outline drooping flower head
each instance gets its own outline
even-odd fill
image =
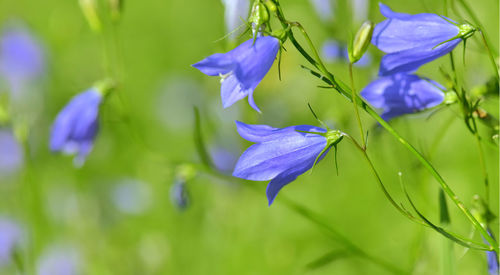
[[[62,152],[68,154],[77,154],[75,161],[75,165],[82,165],[86,157],[90,152],[93,146],[94,140],[98,132],[99,124],[98,120],[99,112],[99,108],[103,98],[103,94],[95,88],[90,89],[77,95],[60,111],[55,120],[52,127],[50,139],[50,149],[54,152]]]
[[[312,168],[315,163],[323,158],[326,154],[331,146],[339,142],[342,136],[338,130],[331,133],[323,128],[307,125],[292,126],[280,129],[271,127],[266,125],[250,125],[237,121],[237,130],[241,137],[249,141],[257,143],[248,148],[240,157],[233,172],[233,176],[249,180],[258,181],[264,181],[271,180],[268,185],[266,192],[269,204],[271,205],[278,193],[284,186],[293,181],[300,175]]]
[[[226,32],[230,33],[229,38],[233,40],[237,38],[237,36],[245,29],[237,30],[240,26],[244,24],[244,21],[241,21],[247,19],[249,11],[249,0],[222,0],[225,7],[225,18]]]
[[[381,77],[368,84],[361,92],[361,96],[370,103],[374,107],[383,109],[383,114],[381,115],[384,120],[388,120],[394,117],[406,114],[414,113],[429,108],[439,105],[444,99],[443,87],[439,84],[431,80],[422,78],[417,75],[402,73]]]
[[[421,66],[438,58],[452,51],[461,41],[474,33],[474,28],[468,24],[464,24],[459,26],[450,19],[435,14],[425,13],[413,15],[393,12],[388,6],[380,3],[380,11],[387,19],[376,25],[372,38],[372,43],[387,54],[382,58],[379,75],[387,75],[400,72],[412,72],[416,70]]]
[[[250,39],[241,44],[234,49],[224,54],[220,53],[214,54],[193,65],[196,68],[205,74],[211,76],[221,76],[221,95],[223,107],[227,108],[239,100],[248,96],[248,101],[252,108],[260,112],[254,101],[253,96],[254,90],[270,69],[275,59],[281,44],[277,38],[270,36],[265,36],[254,39]]]
[[[25,85],[29,84],[41,76],[45,69],[45,60],[42,48],[40,44],[28,30],[20,24],[11,25],[4,29],[0,39],[0,76],[6,80],[11,90],[14,94],[21,92]]]

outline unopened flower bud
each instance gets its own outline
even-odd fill
[[[97,7],[97,3],[96,0],[79,0],[79,3],[83,13],[91,29],[96,32],[100,32],[101,30],[102,25],[98,15]]]
[[[249,21],[254,24],[257,28],[265,24],[269,21],[269,14],[267,9],[265,5],[259,0],[258,0],[253,3],[253,4]]]
[[[374,23],[370,21],[365,21],[358,31],[351,45],[351,48],[349,52],[349,59],[351,63],[356,63],[363,55],[366,51],[371,41],[372,36],[374,28]]]

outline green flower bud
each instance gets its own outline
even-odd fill
[[[96,0],[79,0],[79,3],[83,13],[91,29],[96,32],[100,32],[102,27],[101,21],[99,18],[98,13],[97,4]]]
[[[266,24],[269,20],[269,14],[267,9],[265,5],[259,0],[255,1],[254,1],[249,19],[250,22],[254,24],[256,28],[260,27],[261,25]]]
[[[356,63],[363,55],[366,51],[371,41],[372,36],[374,28],[374,23],[370,21],[365,21],[356,34],[355,38],[352,42],[349,52],[349,59],[351,63]]]
[[[275,3],[271,0],[267,0],[269,1],[266,1],[265,5],[267,6],[269,12],[274,13],[277,11],[277,7]]]

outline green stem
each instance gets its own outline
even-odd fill
[[[395,274],[408,274],[408,273],[395,266],[383,259],[369,254],[350,240],[336,229],[325,222],[324,218],[303,206],[284,196],[280,195],[281,196],[279,201],[292,211],[298,214],[310,222],[316,225],[327,233],[328,236],[333,240],[342,244],[345,248],[367,260]],[[234,182],[235,178],[221,173],[205,165],[201,166],[196,166],[197,170],[201,171],[226,181]],[[252,182],[250,182],[237,178],[235,179],[241,182],[243,186],[247,187],[256,192],[261,193],[261,189]]]
[[[458,0],[461,4],[472,19],[474,20],[475,24],[479,26],[481,30],[484,30],[484,26],[481,23],[478,18],[474,13],[470,7],[465,1],[466,0]],[[493,52],[497,53],[496,49],[494,49],[491,45],[493,45],[492,44],[488,37],[487,38],[485,34],[485,43],[491,46],[489,46],[493,51]]]
[[[490,48],[487,42],[485,35],[481,29],[479,29],[479,33],[481,34],[481,39],[487,51],[489,59],[494,71],[496,77],[499,78],[500,78],[498,67],[498,66],[495,61],[495,57],[494,57]]]
[[[356,101],[356,94],[353,75],[353,71],[352,69],[353,65],[350,61],[349,66],[349,72],[351,87],[353,101],[352,99],[355,115],[360,133],[362,144],[362,149],[366,151],[366,145],[363,128],[359,113],[358,107]]]
[[[479,160],[483,176],[485,187],[485,200],[488,206],[490,201],[489,196],[489,184],[488,175],[484,153],[481,142],[481,138],[478,131],[477,127],[476,120],[473,115],[472,117],[471,115],[471,120],[473,125],[474,131],[474,135],[478,149],[479,156]]]
[[[384,120],[370,107],[363,101],[359,95],[355,95],[356,103],[392,135],[416,157],[433,176],[438,182],[447,195],[452,201],[465,215],[481,234],[494,248],[497,254],[500,252],[498,244],[479,223],[461,201],[458,197],[428,160],[418,151],[401,136]],[[312,49],[314,54],[318,61],[311,62],[311,56],[306,53],[304,56],[310,63],[321,71],[326,78],[327,81],[323,80],[334,88],[352,102],[353,98],[346,85],[340,81],[336,81],[332,74],[326,69],[322,63],[312,42],[302,26],[301,29],[304,37]],[[288,25],[288,22],[283,15],[281,8],[277,2],[278,17],[282,22],[282,24]],[[294,46],[299,44],[293,37],[292,29],[290,30],[289,37]],[[302,47],[296,47],[301,53],[305,52]]]

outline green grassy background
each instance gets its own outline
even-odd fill
[[[21,19],[43,43],[47,53],[48,66],[46,78],[31,92],[41,94],[43,99],[28,102],[41,108],[30,131],[31,167],[0,183],[0,214],[13,217],[25,225],[28,237],[20,253],[25,268],[32,271],[43,251],[53,244],[64,243],[76,246],[81,254],[84,274],[391,274],[380,266],[352,251],[286,206],[284,198],[288,198],[320,214],[325,221],[369,254],[378,257],[411,274],[441,274],[443,238],[433,231],[411,222],[399,214],[385,198],[361,156],[349,142],[341,142],[338,153],[339,175],[335,173],[333,154],[325,158],[311,174],[306,173],[281,191],[272,207],[268,207],[264,192],[267,184],[218,179],[201,171],[187,184],[190,194],[190,208],[180,212],[170,201],[169,191],[179,164],[200,162],[193,141],[193,105],[199,106],[202,115],[203,131],[208,146],[223,146],[238,155],[250,144],[236,135],[234,120],[282,127],[300,124],[318,124],[307,109],[307,102],[312,105],[321,119],[354,136],[358,134],[350,103],[333,91],[317,88],[321,83],[298,66],[307,63],[288,42],[282,60],[282,81],[278,80],[276,64],[255,91],[255,100],[264,113],[254,112],[244,100],[225,110],[221,108],[218,78],[204,76],[190,65],[213,53],[231,49],[226,41],[213,42],[224,36],[223,6],[219,0],[156,0],[126,1],[122,20],[118,28],[124,76],[120,91],[124,105],[113,95],[102,109],[101,128],[94,149],[81,169],[74,168],[70,157],[50,154],[47,146],[51,122],[58,112],[72,96],[86,89],[104,76],[102,47],[104,39],[90,31],[76,1],[56,0],[0,0],[0,25],[13,18]],[[452,106],[427,119],[428,113],[395,119],[391,124],[422,152],[429,153],[431,145],[440,135],[444,135],[431,161],[468,207],[474,194],[485,194],[475,141],[458,116],[458,108]],[[401,145],[363,113],[364,126],[370,130],[369,153],[391,193],[409,209],[399,186],[398,171],[403,172],[403,180],[417,205],[433,222],[439,222],[438,184]],[[302,23],[318,47],[329,36],[345,42],[360,22],[350,22],[345,1],[331,26],[322,25],[308,1],[290,0],[281,2],[287,17]],[[138,179],[150,188],[149,208],[141,214],[129,215],[119,212],[110,200],[110,193],[116,182],[124,178]],[[491,76],[490,64],[478,39],[469,43],[464,74],[467,88],[482,84]],[[468,251],[455,244],[454,255],[457,274],[487,274],[486,261],[483,251]],[[479,0],[470,2],[498,50],[498,1]],[[442,14],[443,1],[395,1],[383,1],[396,11],[411,13],[429,12]],[[484,146],[491,185],[491,209],[498,215],[498,146]],[[376,76],[381,53],[373,45],[369,50],[375,61],[371,67],[355,69],[356,86],[361,89]],[[445,84],[438,67],[449,70],[448,58],[444,57],[421,68],[418,73]],[[451,229],[463,235],[471,234],[471,226],[455,206],[449,203],[452,222]],[[339,256],[316,269],[307,265],[333,250]],[[337,63],[327,65],[337,77],[347,81],[347,64]],[[372,0],[369,18],[379,23],[383,18]],[[484,107],[498,116],[498,97],[493,97]],[[449,17],[459,21],[470,20],[459,7],[459,14],[450,11]],[[0,274],[15,274],[16,264],[0,268]],[[491,224],[498,237],[498,220]],[[123,116],[128,116],[131,122],[128,127]],[[488,140],[487,132],[481,125],[482,132]],[[461,45],[455,51],[460,57]],[[474,239],[482,241],[476,232]]]

